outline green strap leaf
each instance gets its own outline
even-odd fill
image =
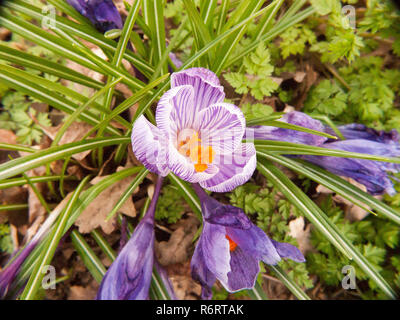
[[[95,149],[101,147],[119,144],[129,142],[131,139],[124,137],[107,137],[103,138],[80,141],[59,146],[51,147],[47,149],[35,152],[34,154],[12,160],[0,165],[0,180],[6,179],[13,176],[20,174],[29,170],[53,161],[61,159],[83,151]]]

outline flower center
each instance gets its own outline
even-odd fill
[[[187,157],[194,163],[195,170],[198,172],[203,172],[208,168],[208,164],[212,163],[215,153],[211,146],[206,146],[201,144],[201,139],[199,139],[198,133],[192,129],[184,129],[179,133],[178,138],[178,142],[177,149],[178,147],[178,152]]]
[[[237,245],[237,243],[236,243],[227,235],[225,236],[226,238],[229,242],[229,248],[230,252],[234,251],[236,249]]]

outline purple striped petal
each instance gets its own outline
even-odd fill
[[[241,144],[237,150],[231,154],[217,155],[213,163],[219,168],[219,172],[211,178],[200,183],[201,186],[206,189],[215,192],[228,192],[245,183],[250,179],[256,168],[257,163],[255,147],[253,143],[244,143],[246,144]]]
[[[171,88],[184,85],[189,85],[193,87],[194,91],[194,95],[193,114],[195,116],[203,109],[208,107],[213,104],[223,102],[225,95],[223,88],[220,84],[218,78],[214,73],[207,69],[203,68],[192,68],[171,74]]]
[[[245,130],[246,123],[242,111],[236,106],[226,103],[218,103],[204,109],[196,115],[196,117],[193,128],[198,132],[203,144],[211,146],[217,154],[229,154],[235,151],[241,143]]]
[[[136,227],[131,237],[107,271],[106,275],[103,277],[96,299],[101,300],[147,300],[152,275],[154,259],[154,241],[155,237],[154,228],[154,215],[162,184],[164,178],[159,176],[156,183],[153,197],[145,216]]]
[[[232,206],[223,204],[211,197],[197,184],[192,184],[192,186],[200,200],[201,203],[203,219],[209,223],[214,224],[236,228],[243,229],[249,229],[252,225],[251,221],[243,211],[243,210],[237,207]]]
[[[168,138],[170,142],[176,147],[178,134],[182,130],[188,128],[192,128],[194,121],[195,113],[194,99],[193,101],[194,91],[192,86],[180,86],[179,87],[175,87],[167,91],[161,98],[158,104],[156,112],[156,118],[157,126]]]
[[[384,143],[377,142],[363,139],[353,139],[349,140],[346,140],[328,143],[322,145],[327,148],[337,149],[352,152],[362,153],[366,154],[389,157],[400,157],[400,144],[395,142],[391,143],[390,142]],[[387,162],[375,161],[376,165],[377,165],[384,170],[394,172],[400,172],[400,164]]]
[[[149,170],[162,176],[166,176],[169,172],[167,165],[167,153],[168,141],[158,128],[153,125],[142,115],[135,122],[132,131],[131,139],[133,152],[138,160]]]
[[[189,182],[193,183],[197,183],[211,178],[218,173],[219,169],[217,166],[210,164],[205,171],[201,172],[196,172],[194,164],[190,161],[186,157],[179,153],[175,147],[169,144],[168,159],[168,168],[175,174],[182,179]]]
[[[267,126],[255,126],[246,129],[246,139],[267,140],[285,141],[290,142],[318,146],[324,143],[328,138],[300,131]],[[324,127],[320,121],[316,120],[301,112],[293,111],[285,114],[282,118],[278,120],[284,122],[323,132],[324,132]]]

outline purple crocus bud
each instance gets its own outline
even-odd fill
[[[22,265],[25,260],[36,246],[38,242],[36,240],[28,243],[22,251],[12,260],[10,264],[6,266],[3,270],[0,271],[0,299],[4,299],[6,296],[12,284]]]
[[[363,139],[377,142],[393,144],[397,144],[399,140],[399,134],[397,130],[393,129],[388,132],[381,130],[380,131],[367,127],[362,124],[353,123],[345,125],[338,127],[345,139]],[[330,127],[326,127],[325,131],[330,134],[336,135],[334,131]]]
[[[155,269],[156,269],[161,280],[171,300],[177,300],[177,298],[171,282],[165,269],[155,260],[154,262]]]
[[[89,19],[95,27],[98,30],[103,33],[109,30],[114,29],[122,29],[123,25],[122,19],[119,13],[112,0],[67,0],[67,2],[79,12],[83,16]]]
[[[269,126],[254,126],[246,129],[246,137],[258,140],[270,140],[283,141],[318,146],[319,146],[325,142],[328,138],[300,131]],[[323,132],[325,128],[321,122],[312,118],[304,113],[296,111],[291,111],[291,112],[284,114],[281,119],[277,120],[284,122]]]
[[[156,184],[154,194],[152,200],[144,218],[139,223],[131,237],[107,271],[101,283],[96,299],[99,300],[144,300],[148,299],[148,295],[152,274],[154,259],[154,241],[155,237],[154,230],[154,218],[156,206],[162,184],[163,178],[159,177]]]
[[[179,69],[181,68],[183,64],[181,60],[177,57],[175,53],[171,52],[169,53],[169,57],[174,65],[175,65],[176,68]]]
[[[400,164],[385,162],[352,158],[344,158],[325,156],[311,156],[308,155],[300,157],[317,165],[318,165],[335,174],[342,176],[349,177],[366,186],[368,192],[375,196],[386,192],[391,195],[395,194],[392,182],[386,172],[388,171],[393,173],[400,172]],[[388,142],[384,143],[362,139],[351,139],[349,140],[338,141],[323,144],[322,147],[332,149],[390,157],[396,157],[400,156],[400,146],[398,143]]]
[[[210,299],[212,295],[211,288],[217,278],[228,292],[235,292],[244,289],[249,289],[254,286],[259,270],[259,262],[263,261],[268,264],[275,265],[283,258],[289,258],[298,262],[305,262],[304,257],[298,248],[290,244],[277,242],[269,238],[261,229],[254,225],[240,208],[228,205],[224,205],[207,195],[199,185],[195,184],[193,186],[201,202],[203,217],[203,229],[191,261],[191,270],[193,279],[199,281],[202,286],[202,299]]]
[[[135,156],[151,171],[164,176],[171,171],[183,180],[193,183],[198,183],[205,189],[216,192],[227,192],[244,183],[251,177],[256,167],[256,155],[254,143],[242,143],[245,130],[245,118],[240,109],[234,105],[223,102],[225,96],[223,88],[220,84],[217,76],[209,70],[202,68],[192,68],[171,74],[171,89],[161,97],[156,112],[156,120],[157,126],[152,125],[144,116],[139,117],[132,128],[132,145]]]

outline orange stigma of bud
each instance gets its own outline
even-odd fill
[[[226,238],[229,242],[229,248],[230,252],[234,251],[236,249],[237,245],[237,243],[236,243],[227,235],[225,236]]]

